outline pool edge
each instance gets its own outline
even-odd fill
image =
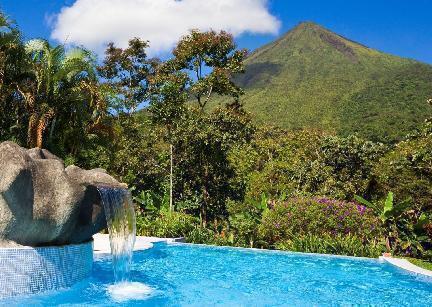
[[[389,257],[380,256],[379,259],[394,266],[409,272],[413,274],[428,278],[432,280],[432,271],[417,266],[405,259],[404,259]]]

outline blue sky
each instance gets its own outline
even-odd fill
[[[314,0],[310,1],[270,0],[267,4],[269,13],[278,19],[280,23],[278,34],[270,29],[268,34],[239,34],[236,38],[239,46],[250,49],[254,49],[274,39],[302,21],[314,21],[342,35],[376,49],[397,55],[412,58],[432,64],[432,0],[418,0],[412,1],[404,0],[346,1],[341,0],[323,1]],[[49,38],[53,30],[52,16],[59,13],[62,7],[71,6],[76,2],[72,0],[0,0],[0,7],[13,19],[18,23],[26,38],[42,37]],[[246,13],[249,8],[245,7]]]

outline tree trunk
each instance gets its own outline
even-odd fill
[[[30,117],[28,125],[27,140],[29,148],[33,148],[36,147],[37,141],[37,135],[38,119],[36,114],[32,114]]]
[[[56,123],[57,119],[57,117],[54,117],[50,128],[49,139],[51,143],[53,136]]]
[[[387,235],[386,237],[386,248],[388,253],[389,253],[391,252],[391,248],[390,239]]]
[[[200,215],[201,223],[203,227],[206,227],[207,221],[206,202],[207,201],[203,200],[203,203],[200,208]]]

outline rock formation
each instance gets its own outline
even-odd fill
[[[92,235],[106,228],[105,216],[97,186],[125,187],[101,169],[85,170],[75,166],[69,166],[65,168],[62,160],[46,150],[37,148],[27,150],[12,142],[2,142],[0,146],[0,246],[26,245],[31,246],[58,245],[80,243],[90,240]]]

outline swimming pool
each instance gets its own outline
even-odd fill
[[[432,281],[424,277],[409,274],[389,264],[370,259],[325,256],[273,251],[262,251],[232,248],[202,246],[187,244],[172,244],[158,243],[151,249],[134,253],[134,263],[131,274],[132,283],[113,287],[113,275],[110,258],[106,256],[95,256],[95,260],[92,277],[69,289],[5,301],[0,301],[0,304],[31,306],[35,305],[44,306],[63,304],[69,306],[73,305],[114,306],[118,304],[129,306],[207,306],[212,305],[237,306],[326,305],[405,305],[428,306],[432,301]]]

